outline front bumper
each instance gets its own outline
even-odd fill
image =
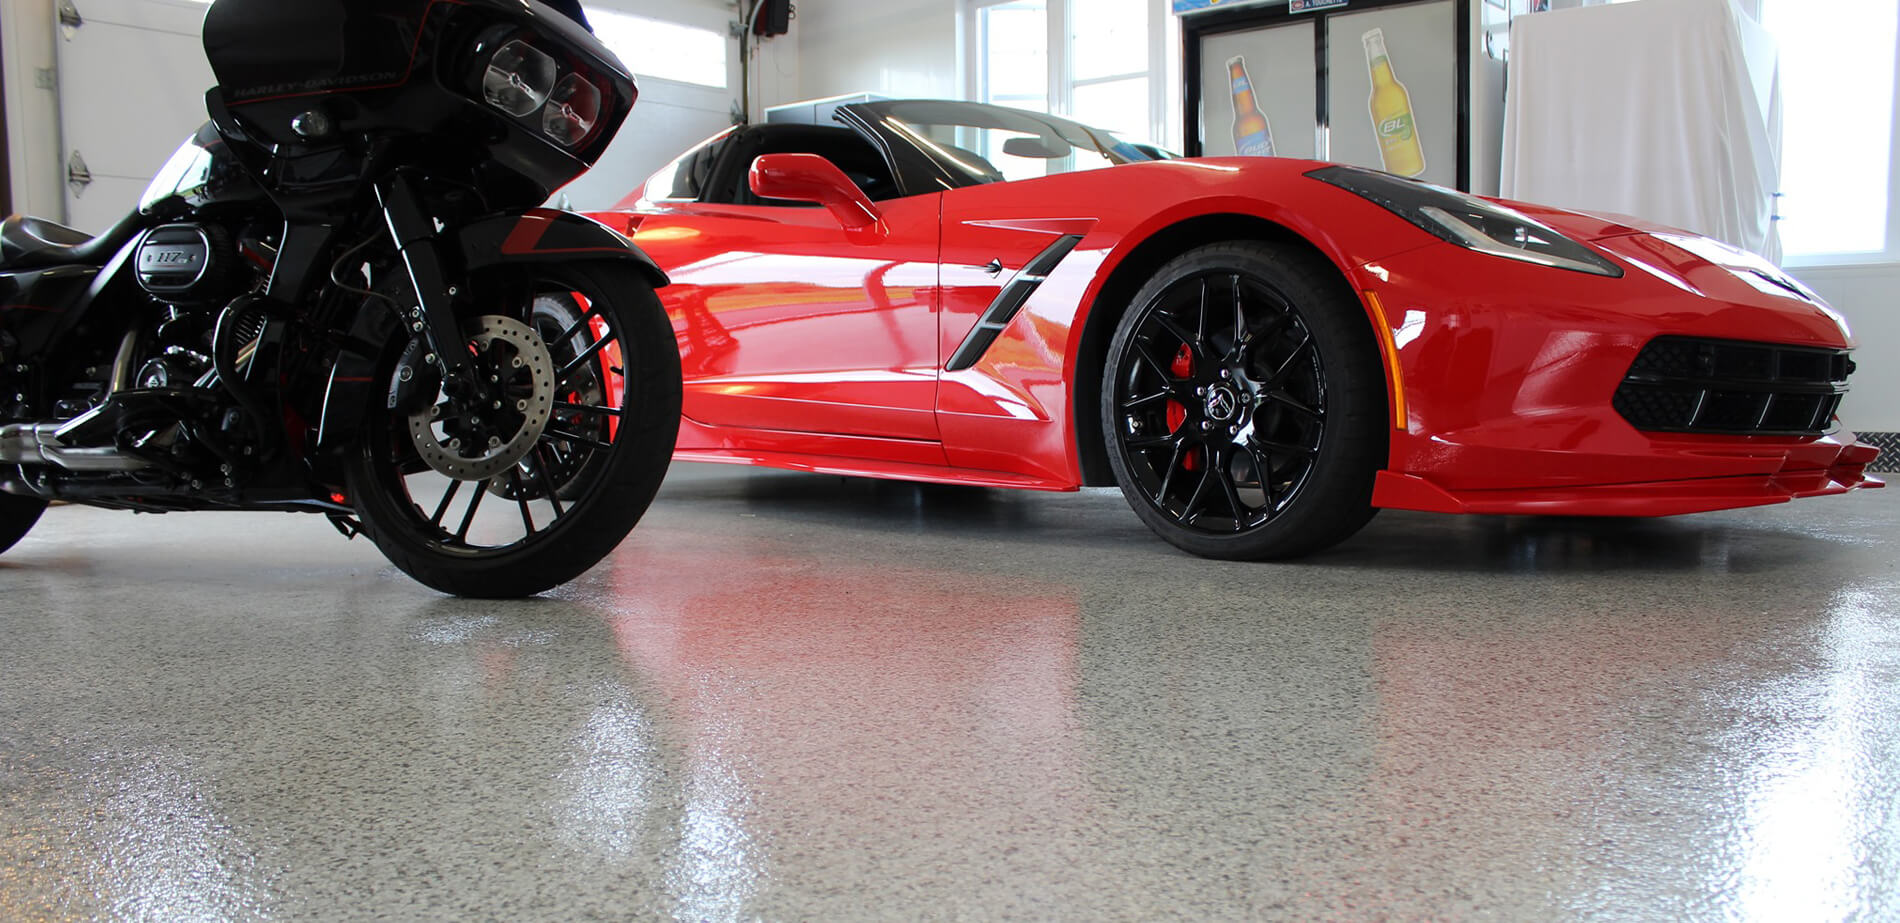
[[[1518,264],[1445,246],[1426,247],[1360,267],[1358,281],[1384,304],[1399,359],[1407,420],[1392,433],[1390,458],[1375,487],[1374,506],[1448,512],[1629,516],[1669,515],[1768,504],[1883,485],[1864,473],[1879,452],[1842,428],[1825,435],[1748,435],[1637,430],[1612,404],[1642,349],[1660,336],[1761,342],[1822,350],[1846,350],[1854,345],[1839,318],[1816,299],[1749,280],[1656,238],[1643,236],[1597,242],[1631,268],[1622,280]]]
[[[1854,490],[1885,487],[1884,481],[1866,474],[1866,468],[1879,454],[1879,450],[1858,441],[1851,433],[1844,432],[1786,448],[1756,446],[1737,452],[1717,452],[1710,456],[1719,463],[1777,464],[1771,472],[1658,481],[1496,489],[1448,489],[1423,476],[1388,471],[1378,473],[1372,503],[1374,507],[1450,513],[1588,516],[1666,516],[1783,503],[1802,498],[1838,495]]]

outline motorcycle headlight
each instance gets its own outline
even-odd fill
[[[1618,278],[1624,274],[1622,269],[1590,248],[1519,212],[1454,190],[1373,171],[1343,166],[1330,166],[1305,174],[1369,200],[1445,241],[1482,253],[1560,269]]]
[[[576,147],[591,134],[599,119],[601,95],[597,87],[577,74],[569,74],[555,86],[543,111],[543,133],[565,147]]]
[[[484,100],[496,108],[515,117],[527,116],[545,104],[556,81],[557,65],[552,58],[518,39],[505,44],[491,57],[482,78],[481,85]]]

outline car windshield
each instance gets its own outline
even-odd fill
[[[866,103],[850,106],[853,112],[910,141],[954,174],[966,177],[974,184],[1019,180],[1159,159],[1156,155],[1116,137],[1110,132],[1049,115],[976,103],[908,100]]]

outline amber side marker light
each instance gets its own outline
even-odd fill
[[[1407,430],[1408,422],[1398,350],[1394,335],[1381,301],[1376,292],[1369,290],[1362,292],[1376,321],[1376,330],[1383,355],[1391,391],[1394,422],[1395,429]]]

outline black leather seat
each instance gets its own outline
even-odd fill
[[[95,236],[42,219],[16,214],[0,222],[0,268],[17,269],[76,264],[102,266],[132,239],[145,224],[146,217],[135,211],[101,234]]]

